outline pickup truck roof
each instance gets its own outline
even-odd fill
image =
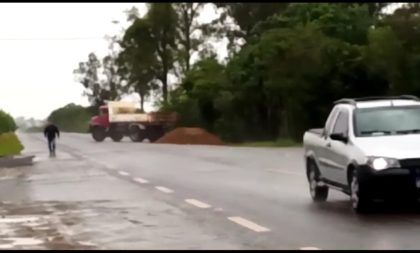
[[[334,102],[334,105],[344,104],[352,106],[359,108],[368,108],[388,106],[401,106],[420,105],[420,100],[418,97],[409,95],[403,95],[401,96],[395,96],[373,97],[367,97],[351,99],[347,98],[338,100]]]

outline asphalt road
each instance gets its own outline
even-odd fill
[[[239,148],[212,146],[187,146],[141,143],[133,143],[128,140],[117,143],[108,140],[102,143],[95,143],[89,135],[64,133],[58,143],[58,157],[67,155],[75,157],[80,161],[84,161],[116,180],[112,187],[114,192],[126,185],[131,185],[127,192],[139,191],[138,199],[133,196],[136,201],[152,197],[156,203],[163,203],[183,213],[177,216],[177,226],[180,231],[191,231],[177,238],[178,248],[292,249],[419,249],[420,213],[403,210],[389,211],[380,211],[369,215],[359,216],[353,213],[347,196],[331,190],[328,202],[320,204],[312,204],[304,171],[302,148]],[[43,152],[42,140],[39,135],[20,135],[26,147],[37,144],[36,152],[40,163],[50,160]],[[201,238],[200,248],[191,244],[192,235],[201,233],[212,236]],[[124,197],[122,192],[113,194],[114,198]],[[62,159],[60,166],[66,166],[66,159]],[[146,244],[138,247],[156,247],[151,244]],[[131,240],[137,240],[134,232]],[[74,182],[74,187],[78,187],[78,183]],[[159,216],[160,212],[156,211],[155,215]],[[158,232],[154,237],[160,237]]]

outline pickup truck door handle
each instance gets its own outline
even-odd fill
[[[330,148],[331,147],[331,143],[327,143],[326,146],[326,147]]]

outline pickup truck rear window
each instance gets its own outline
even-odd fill
[[[420,133],[420,106],[407,106],[405,107],[385,107],[356,109],[354,112],[354,127],[355,135],[359,137],[381,135],[394,135]]]

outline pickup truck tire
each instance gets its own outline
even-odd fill
[[[92,136],[95,141],[100,142],[104,141],[104,140],[106,137],[106,132],[104,128],[100,127],[94,127],[92,130]]]
[[[352,205],[353,210],[357,212],[358,213],[364,213],[368,212],[371,206],[371,200],[369,196],[369,192],[366,191],[362,180],[361,179],[357,169],[353,169],[352,171],[350,181],[349,179],[350,185],[350,197]]]
[[[312,198],[314,202],[324,202],[327,200],[329,189],[327,186],[319,186],[319,173],[318,169],[316,165],[313,161],[309,161],[308,164],[308,177],[310,192]]]

